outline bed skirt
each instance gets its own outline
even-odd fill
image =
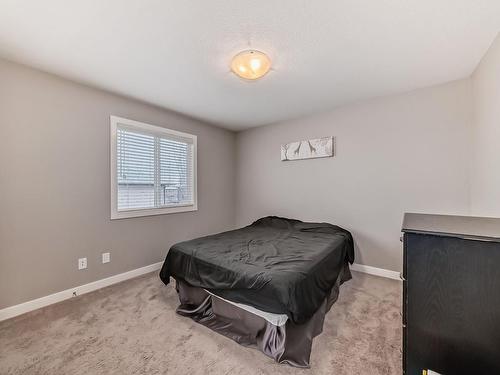
[[[231,339],[244,346],[256,348],[279,363],[285,363],[297,367],[306,368],[310,367],[310,357],[313,339],[322,332],[325,315],[337,299],[340,285],[351,278],[349,267],[346,263],[335,284],[329,296],[325,299],[320,307],[308,321],[299,325],[295,324],[289,319],[282,326],[274,325],[262,317],[234,305],[224,300],[210,294],[202,288],[192,286],[181,280],[176,280],[176,288],[181,305],[177,309],[178,314],[188,317],[201,324]]]

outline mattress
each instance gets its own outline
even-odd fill
[[[170,277],[184,281],[194,287],[202,288],[217,296],[232,302],[246,305],[269,313],[286,315],[295,324],[304,323],[313,316],[328,295],[345,266],[354,261],[353,240],[349,232],[337,226],[326,223],[310,223],[296,220],[270,216],[258,220],[246,227],[175,244],[168,253],[159,276],[166,285],[170,282]],[[350,279],[350,273],[344,272],[341,282]]]

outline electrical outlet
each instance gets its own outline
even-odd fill
[[[102,261],[103,265],[105,263],[109,263],[110,261],[110,253],[108,252],[104,253],[102,253]]]
[[[79,258],[78,261],[78,269],[81,270],[86,269],[87,267],[87,258]]]

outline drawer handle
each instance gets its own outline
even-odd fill
[[[400,273],[399,276],[402,281],[406,281],[406,279],[404,278],[402,273]]]

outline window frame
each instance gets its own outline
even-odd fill
[[[111,202],[111,220],[176,213],[193,211],[197,211],[198,207],[197,190],[197,136],[195,135],[174,130],[133,120],[111,115],[110,118],[110,146]],[[140,131],[144,131],[150,134],[168,138],[169,137],[173,138],[178,137],[191,140],[193,147],[193,153],[191,163],[193,178],[193,203],[180,205],[151,208],[138,208],[123,210],[118,210],[118,189],[117,166],[117,133],[119,124]]]

